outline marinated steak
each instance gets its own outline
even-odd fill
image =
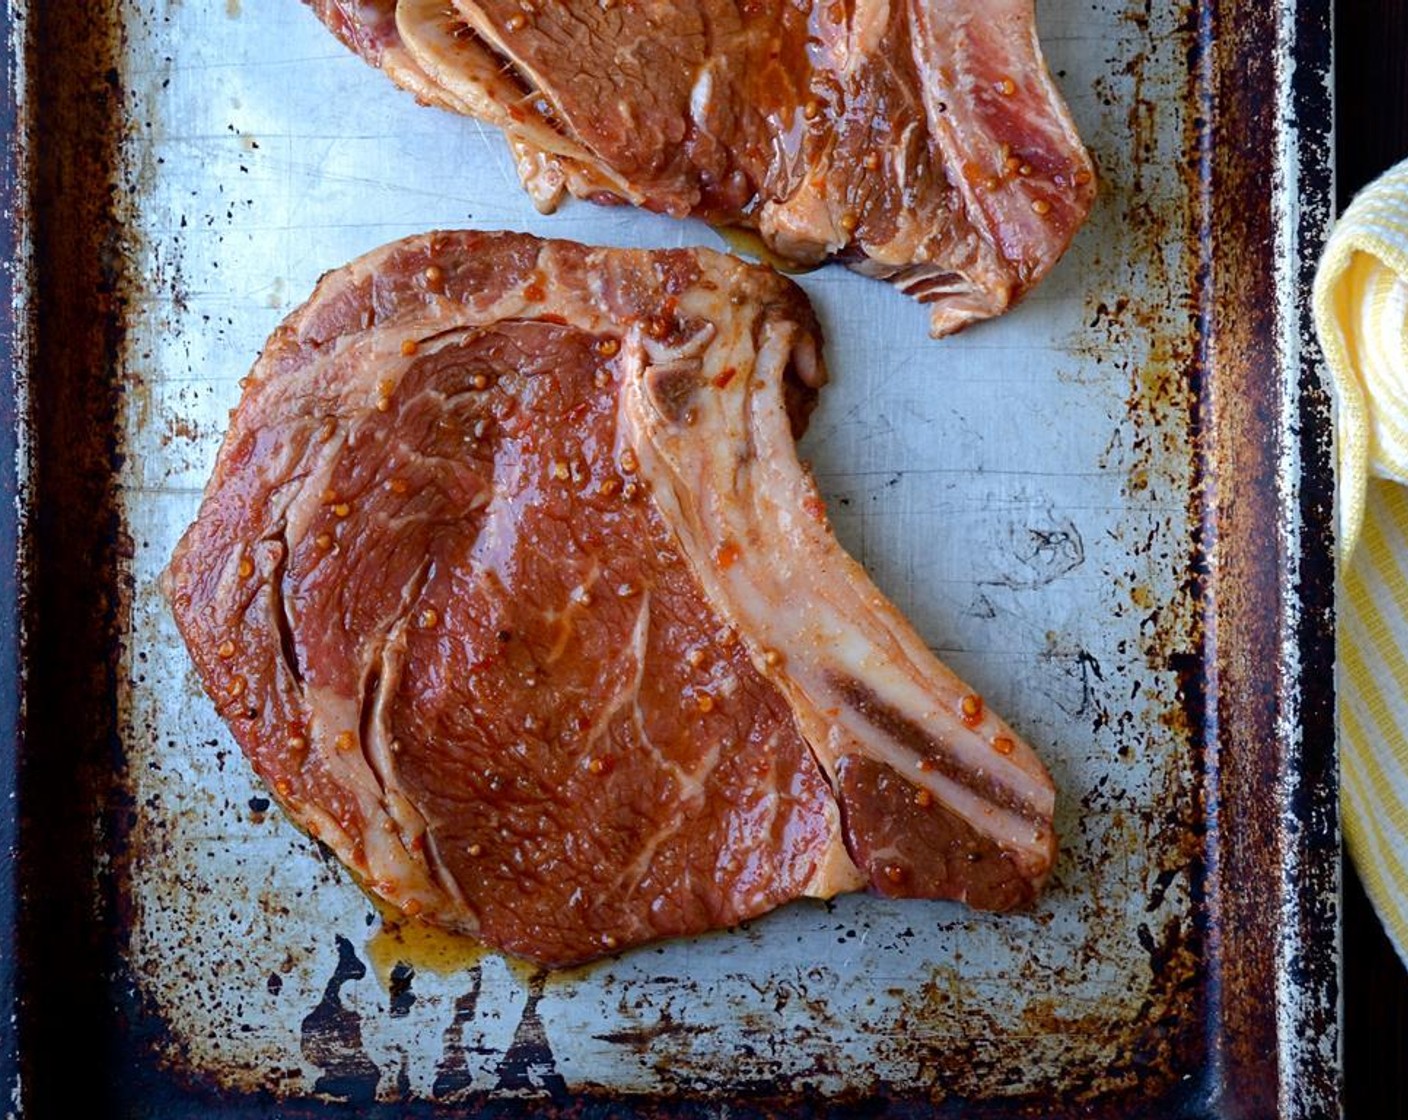
[[[571,963],[658,938],[728,926],[793,899],[869,887],[886,895],[961,899],[996,910],[1029,902],[1054,860],[1053,787],[1031,750],[933,655],[830,535],[822,502],[793,448],[824,377],[816,323],[801,290],[772,272],[711,251],[627,252],[509,234],[430,233],[388,245],[329,275],[273,335],[248,378],[201,507],[163,580],[203,684],[254,766],[295,821],[331,847],[368,889],[404,911],[550,965]]]
[[[564,193],[755,229],[777,256],[805,267],[833,256],[932,305],[932,331],[939,336],[1004,310],[1052,268],[1083,221],[1095,195],[1094,169],[1039,51],[1032,0],[562,0],[307,0],[340,39],[422,100],[482,119],[505,130],[525,186],[543,211],[552,210]]]

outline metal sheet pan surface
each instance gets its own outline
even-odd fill
[[[47,91],[30,61],[22,158],[28,161],[37,244],[55,251],[29,278],[41,308],[63,300],[62,254],[94,284],[92,318],[56,318],[33,318],[54,383],[29,385],[38,515],[100,524],[33,531],[30,705],[25,751],[58,750],[69,697],[80,763],[73,819],[89,838],[68,856],[93,899],[55,914],[79,917],[97,964],[67,964],[96,991],[62,1003],[114,1055],[95,1085],[64,1086],[33,1048],[64,1030],[41,1000],[62,964],[31,928],[18,1049],[40,1105],[93,1094],[132,1114],[462,1108],[525,1113],[741,1115],[754,1110],[963,1115],[1318,1115],[1335,1107],[1334,791],[1328,715],[1328,421],[1296,309],[1300,260],[1325,221],[1324,17],[1290,8],[1251,15],[1241,5],[1043,1],[1039,15],[1047,56],[1103,174],[1093,219],[1050,279],[1006,318],[934,343],[922,308],[835,266],[799,277],[822,315],[833,378],[804,443],[840,537],[937,651],[1034,743],[1057,781],[1063,853],[1049,890],[1031,913],[997,917],[949,905],[856,897],[793,905],[740,929],[645,949],[565,974],[536,971],[385,919],[330,857],[280,816],[203,696],[155,581],[194,511],[242,378],[267,334],[326,270],[393,237],[435,227],[510,228],[621,246],[721,245],[708,227],[576,202],[541,218],[523,197],[498,134],[415,103],[351,56],[294,0],[79,4],[96,22],[12,10],[12,54],[32,60],[81,45],[93,53]],[[85,679],[45,623],[69,618],[107,652]],[[32,763],[26,852],[35,845],[62,763]],[[105,181],[73,215],[89,233],[60,233],[57,202],[86,168]],[[1264,164],[1226,154],[1227,133],[1267,129]],[[64,603],[58,571],[91,581],[96,611]],[[80,471],[93,491],[77,508],[47,509]],[[36,855],[24,869],[31,895],[52,857]],[[88,538],[93,555],[44,562]],[[51,406],[44,395],[86,393],[83,403]]]

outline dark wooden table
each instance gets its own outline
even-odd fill
[[[1338,200],[1341,210],[1357,190],[1408,154],[1408,0],[1335,0]],[[1350,1120],[1394,1120],[1408,1117],[1408,976],[1383,932],[1346,858],[1344,912],[1345,1115]]]

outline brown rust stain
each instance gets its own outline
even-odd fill
[[[34,450],[28,508],[39,513],[28,529],[25,660],[27,705],[19,782],[20,915],[13,952],[22,965],[16,1012],[22,1041],[20,1099],[13,1103],[29,1115],[90,1114],[106,1089],[98,1076],[75,1077],[66,1055],[107,1053],[111,1026],[105,934],[130,918],[119,875],[106,858],[122,841],[139,809],[125,796],[111,700],[116,684],[116,648],[130,582],[115,578],[121,537],[114,482],[117,361],[128,311],[123,252],[114,205],[116,141],[121,129],[120,22],[111,5],[78,0],[64,5],[29,4],[23,16],[27,40],[6,39],[28,53],[20,125],[32,163],[21,204],[33,241],[29,308],[34,344],[27,370],[30,389],[28,428]],[[12,80],[21,71],[12,57],[6,69]]]
[[[1112,828],[1101,849],[1105,857],[1142,858],[1150,922],[1134,931],[1149,960],[1150,986],[1133,1021],[1114,1023],[1100,1036],[1115,1041],[1116,1055],[1104,1083],[1115,1090],[1137,1073],[1140,1092],[1170,1089],[1205,1059],[1202,1025],[1206,1007],[1202,887],[1206,837],[1202,786],[1206,647],[1201,617],[1207,591],[1201,530],[1205,498],[1195,484],[1207,419],[1200,412],[1202,382],[1199,308],[1208,282],[1196,153],[1204,123],[1197,115],[1199,75],[1190,69],[1182,94],[1185,162],[1175,165],[1182,204],[1160,206],[1156,167],[1168,167],[1158,143],[1160,114],[1171,111],[1167,99],[1146,94],[1148,56],[1141,51],[1124,72],[1136,93],[1127,121],[1131,139],[1126,181],[1113,183],[1109,194],[1128,237],[1129,260],[1138,266],[1112,292],[1088,306],[1091,346],[1084,356],[1089,362],[1127,380],[1126,425],[1107,455],[1126,470],[1125,496],[1130,502],[1188,504],[1149,535],[1127,541],[1130,570],[1113,574],[1123,597],[1115,612],[1139,618],[1140,646],[1128,655],[1174,685],[1158,698],[1155,726],[1176,754],[1155,769],[1161,780],[1143,804],[1132,804],[1102,784],[1082,799],[1085,810],[1105,809]],[[1151,727],[1127,711],[1115,714],[1121,755],[1145,751]],[[1176,595],[1162,604],[1149,594],[1146,575],[1172,565],[1180,566]],[[1200,41],[1196,6],[1184,7],[1178,34],[1181,49],[1194,58]],[[1028,1018],[1037,1033],[1051,1027],[1034,1004]],[[1148,15],[1134,11],[1129,17],[1147,30]],[[1183,246],[1179,258],[1170,260],[1169,246]],[[1092,908],[1098,921],[1103,908],[1098,898]]]
[[[195,442],[207,438],[209,433],[203,430],[199,424],[186,417],[180,416],[167,416],[165,423],[165,430],[162,437],[163,444],[168,445],[177,441]]]
[[[1211,770],[1219,808],[1208,902],[1209,936],[1224,997],[1219,1011],[1228,1042],[1222,1054],[1225,1096],[1246,1112],[1270,1114],[1294,1092],[1306,1092],[1299,1069],[1277,1069],[1281,1056],[1296,1055],[1301,1039],[1278,1037],[1302,1013],[1293,997],[1272,1014],[1287,978],[1276,933],[1287,926],[1299,938],[1310,936],[1287,906],[1302,885],[1284,880],[1287,866],[1302,870],[1301,855],[1330,837],[1288,833],[1281,799],[1300,776],[1281,769],[1302,759],[1294,732],[1288,736],[1277,723],[1284,718],[1306,719],[1295,707],[1301,687],[1275,678],[1273,669],[1283,652],[1313,637],[1282,634],[1282,625],[1300,626],[1299,601],[1325,592],[1284,587],[1288,565],[1301,557],[1295,530],[1286,530],[1277,418],[1288,395],[1296,405],[1310,405],[1290,379],[1314,375],[1280,361],[1277,276],[1285,250],[1275,235],[1287,220],[1283,194],[1265,189],[1265,164],[1244,158],[1242,152],[1277,152],[1290,140],[1280,126],[1283,107],[1275,95],[1284,64],[1265,45],[1282,28],[1273,9],[1216,3],[1202,67],[1208,96],[1218,107],[1204,151],[1210,194],[1239,204],[1209,209],[1203,234],[1211,262],[1204,309],[1206,363],[1219,374],[1202,387],[1210,434],[1203,464],[1210,518],[1209,613],[1216,626],[1214,685],[1209,702]],[[1302,414],[1299,432],[1286,433],[1292,444],[1316,424]],[[1329,732],[1328,705],[1310,716]],[[1320,652],[1327,663],[1329,635],[1320,635]],[[1334,865],[1334,848],[1322,853],[1323,865]],[[1323,475],[1308,484],[1324,493]],[[1244,6],[1241,19],[1227,18]]]
[[[1106,271],[1110,283],[1094,289],[1086,308],[1086,329],[1071,352],[1082,361],[1078,379],[1116,378],[1125,384],[1124,415],[1113,431],[1102,466],[1124,472],[1124,501],[1150,515],[1123,521],[1126,569],[1104,573],[1116,588],[1114,615],[1137,621],[1138,645],[1100,663],[1059,635],[1050,635],[1051,657],[1071,667],[1074,691],[1069,701],[1115,741],[1120,758],[1133,762],[1158,749],[1155,786],[1138,799],[1107,777],[1080,797],[1079,844],[1068,844],[1058,880],[1097,883],[1115,864],[1137,877],[1130,889],[1147,898],[1158,932],[1126,929],[1122,909],[1096,894],[1087,901],[1092,934],[1076,965],[1051,977],[1027,977],[1068,991],[1109,952],[1118,960],[1136,936],[1149,962],[1143,990],[1132,1004],[1112,1003],[1082,1016],[1081,1045],[1106,1063],[1100,1070],[1066,1068],[1061,1077],[1076,1099],[1087,1102],[1127,1092],[1155,1096],[1201,1065],[1204,1000],[1200,895],[1205,836],[1201,787],[1203,715],[1202,546],[1199,539],[1203,497],[1194,488],[1201,437],[1198,308],[1206,282],[1196,162],[1172,165],[1160,142],[1168,113],[1184,112],[1184,151],[1196,151],[1196,73],[1186,75],[1182,89],[1168,89],[1168,64],[1150,53],[1161,49],[1180,59],[1195,52],[1198,39],[1197,7],[1188,3],[1160,18],[1177,26],[1172,41],[1142,49],[1126,60],[1111,57],[1111,77],[1098,82],[1097,94],[1108,109],[1127,103],[1128,148],[1104,157],[1102,205],[1114,210],[1123,239],[1092,264]],[[1035,1039],[1065,1036],[1039,1001],[1030,1005],[1022,1021]],[[1149,7],[1130,6],[1124,16],[1146,39],[1154,34]],[[1173,596],[1163,601],[1150,588],[1172,568],[1178,573]]]

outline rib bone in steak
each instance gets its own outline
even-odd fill
[[[776,255],[803,266],[834,256],[930,304],[935,335],[1001,312],[1049,271],[1082,223],[1094,198],[1094,170],[1040,52],[1032,0],[553,0],[307,0],[339,38],[422,100],[485,120],[506,132],[524,184],[542,210],[551,210],[565,193],[755,229]]]
[[[255,767],[293,818],[332,848],[370,890],[401,909],[542,963],[565,964],[649,940],[730,925],[793,899],[869,887],[885,895],[953,898],[996,910],[1028,902],[1054,859],[1053,786],[1031,750],[934,656],[831,536],[822,503],[793,446],[824,376],[815,321],[800,289],[774,273],[707,250],[655,252],[597,249],[514,234],[440,233],[393,243],[331,274],[273,336],[249,377],[200,509],[165,574],[166,589],[204,685]]]

